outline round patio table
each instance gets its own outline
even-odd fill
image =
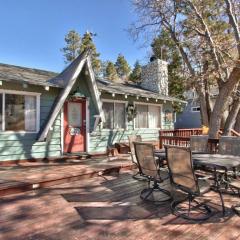
[[[158,159],[158,163],[161,168],[164,164],[164,160],[166,160],[166,154],[165,149],[157,149],[159,150],[155,150],[154,153],[155,157]]]

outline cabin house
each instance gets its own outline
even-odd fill
[[[201,116],[200,111],[200,105],[198,97],[198,95],[195,89],[190,89],[184,93],[184,96],[186,100],[186,104],[184,107],[182,112],[177,114],[175,124],[175,129],[180,129],[197,128],[201,128],[202,126]],[[209,92],[211,108],[214,105],[216,98],[219,93],[218,88],[216,85],[212,85],[214,86],[210,86]],[[228,110],[226,110],[223,117],[227,118],[228,114]]]
[[[75,153],[85,152],[93,154],[106,152],[107,148],[117,142],[126,142],[129,134],[141,134],[143,140],[157,142],[159,138],[159,129],[171,129],[174,125],[172,102],[186,103],[173,97],[168,96],[168,84],[167,63],[157,59],[143,68],[142,81],[141,86],[123,82],[112,82],[101,79],[95,79],[90,58],[87,51],[73,61],[64,71],[59,74],[51,72],[4,64],[0,64],[0,161],[59,157],[66,153]]]

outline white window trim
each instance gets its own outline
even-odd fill
[[[126,109],[128,102],[128,101],[117,100],[107,99],[102,99],[102,103],[107,102],[114,103],[114,111],[115,109],[115,103],[124,103],[125,105],[125,128],[103,128],[103,124],[102,123],[101,129],[107,131],[113,131],[124,130],[128,130],[127,119],[126,113]]]
[[[192,110],[195,109],[200,108],[200,106],[195,106],[197,107],[191,107],[191,112],[200,112],[200,110]]]
[[[162,117],[163,111],[162,113],[163,106],[162,104],[146,103],[136,102],[132,103],[134,104],[134,107],[136,107],[136,105],[143,105],[152,106],[156,106],[160,107],[160,127],[158,128],[136,128],[136,123],[134,118],[134,124],[133,129],[139,130],[140,129],[147,130],[149,129],[158,130],[162,129]],[[148,112],[148,121],[149,119],[149,110]]]
[[[0,130],[0,134],[4,134],[21,133],[26,134],[30,133],[30,134],[34,133],[38,133],[40,128],[40,97],[41,93],[35,92],[20,91],[0,89],[0,94],[2,94],[2,130]],[[36,96],[36,131],[5,131],[5,95],[8,94],[12,94],[28,96]]]
[[[87,98],[86,101],[86,150],[87,154],[89,152],[90,144],[90,115],[89,102],[89,98]]]

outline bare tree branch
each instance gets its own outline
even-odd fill
[[[188,3],[191,8],[192,8],[196,15],[204,30],[206,39],[209,43],[211,50],[214,63],[219,75],[219,79],[221,79],[221,82],[224,82],[224,77],[222,76],[221,69],[221,65],[218,57],[217,52],[214,41],[209,30],[208,26],[204,20],[202,16],[195,5],[194,5],[192,1],[187,0]],[[221,84],[220,82],[219,84]]]
[[[237,45],[238,53],[240,59],[240,33],[238,24],[237,19],[235,16],[235,14],[233,12],[233,8],[231,0],[224,0],[226,4],[227,8],[227,13],[229,18],[229,22],[233,28],[236,41]]]

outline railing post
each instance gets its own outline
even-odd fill
[[[159,148],[162,149],[163,148],[162,135],[162,130],[160,130],[159,133]]]

